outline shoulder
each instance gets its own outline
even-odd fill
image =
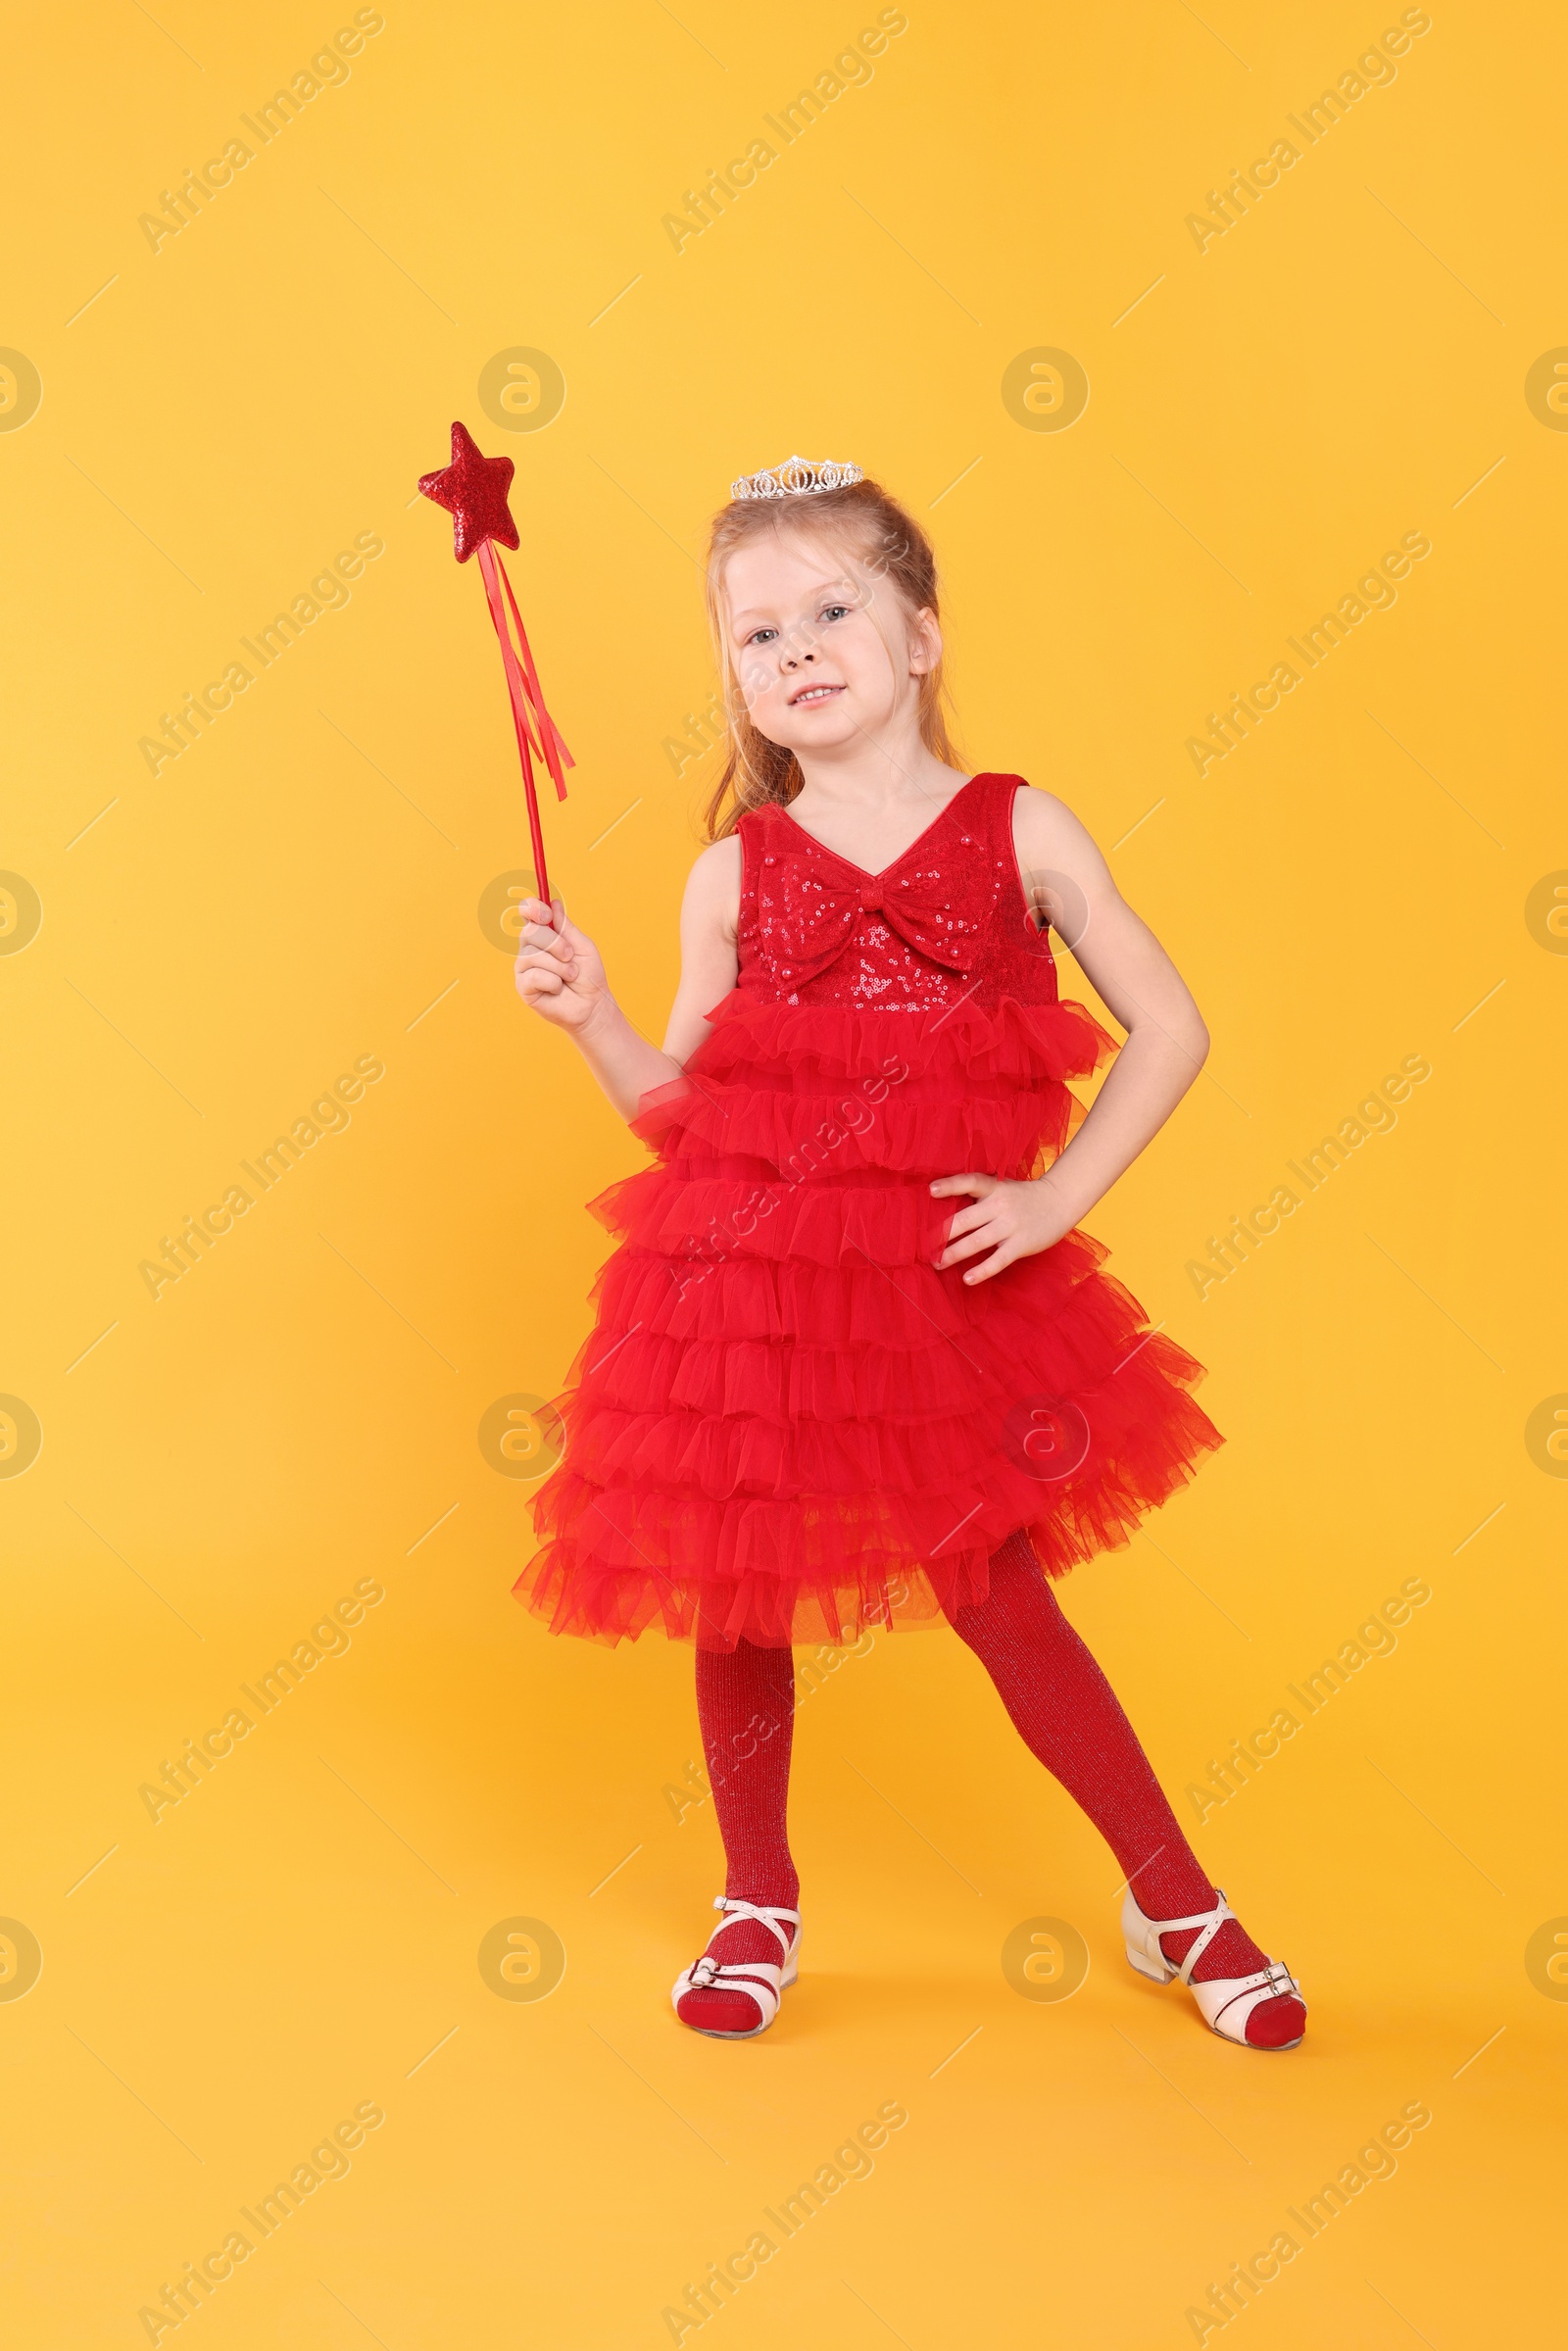
[[[1059,796],[1019,776],[1009,776],[1001,780],[1013,788],[1012,810],[1014,822],[1036,828],[1065,818],[1071,819],[1071,810]]]
[[[1108,908],[1119,896],[1106,859],[1089,831],[1065,801],[1047,789],[1026,785],[1016,793],[1012,818],[1014,853],[1026,893],[1039,909],[1050,909],[1052,922],[1064,937],[1069,937],[1055,909],[1063,903],[1078,906],[1081,925],[1091,905]],[[1070,934],[1075,942],[1081,930]]]
[[[733,880],[738,882],[743,864],[743,847],[738,831],[706,847],[695,860],[688,881],[688,890],[711,890],[721,888]]]
[[[683,905],[683,916],[703,924],[712,922],[732,929],[738,912],[743,877],[744,850],[737,832],[705,848],[696,858],[688,876]]]
[[[1011,812],[1014,838],[1019,848],[1038,855],[1081,846],[1091,838],[1083,824],[1065,801],[1050,790],[1030,784],[1021,778],[1007,778],[1016,787]]]

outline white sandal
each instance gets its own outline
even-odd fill
[[[1284,1964],[1270,1959],[1264,1970],[1240,1977],[1194,1982],[1191,1973],[1226,1921],[1235,1917],[1221,1889],[1216,1888],[1217,1902],[1211,1911],[1183,1918],[1155,1922],[1144,1916],[1129,1886],[1124,1897],[1121,1920],[1128,1963],[1143,1976],[1162,1984],[1177,1979],[1191,1990],[1205,2021],[1219,2036],[1248,2047],[1268,2047],[1247,2041],[1246,2024],[1252,2011],[1265,2001],[1283,1996],[1301,2000],[1300,1988]],[[1162,1954],[1159,1937],[1165,1933],[1200,1929],[1180,1965],[1172,1965]],[[1299,2047],[1303,2034],[1294,2040],[1274,2045],[1281,2050]]]
[[[779,1940],[782,1962],[718,1963],[708,1951],[680,1974],[672,1989],[672,2003],[678,2011],[680,2000],[693,1989],[737,1989],[756,2002],[761,2022],[745,2032],[730,2032],[704,2026],[688,2028],[729,2040],[756,2036],[766,2030],[777,2014],[782,1990],[797,1982],[802,1914],[790,1908],[754,1905],[744,1900],[718,1896],[712,1907],[726,1914],[711,1939],[716,1939],[728,1925],[740,1920],[753,1920],[768,1929]]]

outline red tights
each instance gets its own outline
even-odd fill
[[[1207,1911],[1216,1899],[1114,1694],[1084,1643],[1065,1618],[1025,1538],[1019,1535],[993,1555],[988,1598],[954,1614],[954,1628],[986,1667],[1018,1733],[1104,1837],[1147,1917],[1178,1917]],[[727,1863],[726,1893],[761,1905],[799,1906],[799,1882],[787,1840],[786,1816],[794,1701],[793,1657],[789,1650],[759,1648],[743,1641],[730,1652],[697,1651],[697,1698],[706,1758]],[[757,2022],[757,2007],[744,1993],[716,1988],[688,1992],[679,2009],[683,2022],[723,2032],[746,2031]],[[1225,1923],[1194,1972],[1200,1980],[1250,1974],[1267,1963],[1237,1921]],[[1249,2039],[1266,2046],[1295,2039],[1303,2028],[1300,2004],[1289,1998],[1260,2003],[1249,2019]],[[713,1951],[721,1962],[779,1959],[776,1938],[750,1921],[725,1929]],[[1192,1930],[1160,1938],[1167,1958],[1178,1963],[1196,1935]]]

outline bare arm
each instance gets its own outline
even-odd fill
[[[1194,999],[1157,939],[1118,893],[1103,857],[1084,826],[1054,795],[1033,789],[1016,795],[1013,832],[1020,865],[1039,910],[1051,913],[1099,994],[1128,1035],[1078,1133],[1044,1176],[1029,1185],[1004,1184],[985,1176],[955,1176],[932,1186],[936,1197],[970,1192],[975,1204],[958,1212],[942,1265],[954,1264],[989,1249],[993,1254],[964,1277],[971,1282],[987,1278],[1014,1258],[1051,1246],[1092,1209],[1158,1131],[1197,1077],[1210,1042]]]
[[[741,848],[732,837],[703,852],[691,871],[683,902],[680,926],[682,969],[662,1051],[658,1050],[634,1028],[612,994],[599,951],[585,933],[567,921],[560,900],[549,909],[540,899],[525,901],[515,974],[518,995],[544,1018],[571,1034],[599,1084],[619,1113],[630,1120],[645,1093],[675,1078],[710,1030],[704,1015],[734,986],[737,972],[736,927],[741,884]]]

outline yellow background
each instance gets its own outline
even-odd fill
[[[43,927],[0,967],[7,1053],[7,1295],[0,1386],[39,1415],[42,1453],[0,1491],[5,1551],[4,1913],[38,1937],[43,1975],[0,2015],[12,2341],[73,2350],[147,2340],[136,2313],[367,2099],[386,2123],[213,2297],[199,2324],[213,2346],[658,2345],[662,2312],[888,2099],[910,2120],[709,2327],[735,2347],[1184,2342],[1187,2311],[1412,2099],[1433,2123],[1247,2312],[1252,2349],[1530,2341],[1556,2308],[1553,2118],[1567,2011],[1526,1974],[1526,1942],[1568,1908],[1551,1792],[1560,1723],[1562,1486],[1525,1445],[1531,1412],[1561,1391],[1560,958],[1525,919],[1536,883],[1566,866],[1554,716],[1566,440],[1526,406],[1526,370],[1562,342],[1561,21],[1437,1],[1431,30],[1239,224],[1200,253],[1184,222],[1398,15],[1143,0],[1111,13],[910,1],[907,31],[715,222],[676,254],[661,220],[875,18],[848,7],[439,8],[387,0],[384,29],[192,223],[153,252],[137,221],[348,21],[290,1],[263,13],[164,1],[43,13],[11,28],[5,343],[37,367],[43,403],[0,447],[11,554],[0,582],[13,678],[2,863],[39,893]],[[488,1466],[475,1430],[497,1396],[553,1393],[580,1340],[604,1237],[580,1204],[640,1158],[564,1043],[524,1018],[475,907],[527,844],[495,644],[444,517],[413,495],[457,416],[516,460],[517,592],[577,772],[546,818],[557,875],[636,1020],[658,1034],[674,978],[674,913],[710,760],[676,775],[663,746],[710,692],[694,551],[732,475],[791,453],[858,459],[930,520],[947,572],[955,687],[968,758],[1061,791],[1192,983],[1216,1050],[1174,1123],[1089,1221],[1137,1296],[1211,1368],[1200,1397],[1230,1442],[1130,1549],[1077,1572],[1064,1593],[1176,1798],[1411,1575],[1433,1600],[1195,1840],[1256,1933],[1305,1980],[1312,2037],[1278,2063],[1226,2048],[1121,1964],[1111,1857],[1019,1745],[974,1662],[942,1633],[881,1640],[802,1704],[794,1816],[807,1895],[806,1976],[770,2035],[739,2049],[680,2033],[666,1999],[721,1876],[710,1807],[676,1817],[664,1790],[697,1752],[687,1651],[556,1643],[512,1602],[528,1489]],[[1434,552],[1244,746],[1199,779],[1183,744],[1411,528]],[[1200,1301],[1184,1267],[1410,1053],[1434,1074],[1260,1254]],[[137,1266],[363,1054],[386,1064],[353,1116],[155,1303]],[[364,530],[386,551],[199,742],[152,776],[137,743]],[[366,1577],[386,1599],[182,1804],[151,1820],[137,1790]],[[1094,1965],[1070,2001],[1026,2002],[1000,1972],[1007,1933],[1041,1914],[1077,1925]],[[1092,396],[1070,430],[1023,430],[1000,396],[1008,363],[1041,345],[1076,356]],[[503,432],[478,406],[486,362],[521,345],[559,364],[567,397],[547,429]],[[482,1936],[519,1915],[561,1935],[565,1979],[538,2003],[498,1998],[477,1968]]]

